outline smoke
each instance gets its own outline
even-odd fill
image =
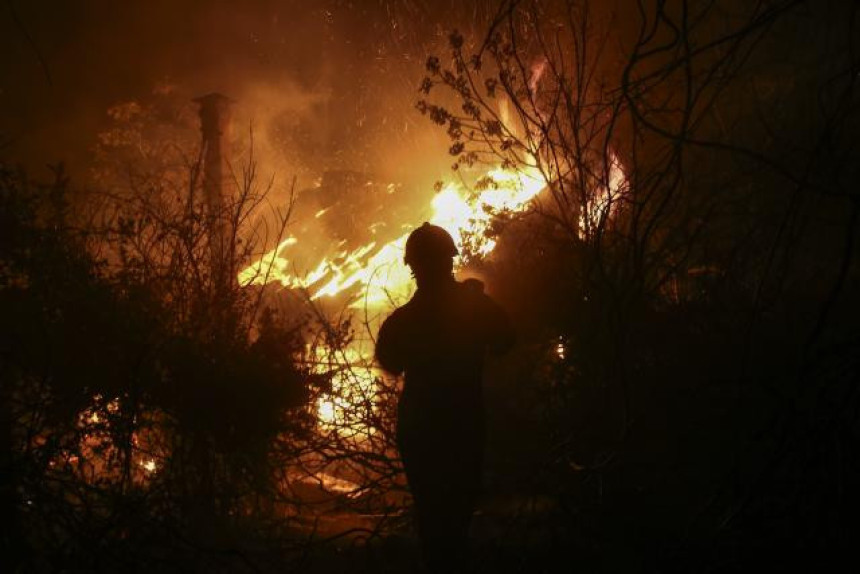
[[[234,164],[242,165],[253,146],[260,179],[273,182],[271,201],[284,206],[294,178],[299,196],[292,232],[308,243],[344,248],[369,241],[368,228],[384,242],[402,234],[402,225],[420,223],[431,201],[434,181],[450,176],[447,136],[414,110],[427,55],[448,52],[448,34],[455,28],[472,37],[484,32],[499,6],[495,0],[420,2],[401,0],[251,0],[239,3],[226,0],[176,2],[171,0],[115,2],[107,0],[11,1],[15,17],[0,16],[3,83],[0,93],[0,141],[9,140],[0,160],[24,164],[35,176],[45,176],[44,164],[65,161],[76,185],[89,185],[101,136],[114,127],[108,110],[132,101],[145,109],[166,103],[182,107],[181,142],[197,140],[193,98],[216,91],[233,98]]]
[[[447,165],[442,134],[433,133],[413,108],[426,54],[445,48],[444,19],[457,20],[466,9],[451,1],[434,16],[432,6],[406,2],[356,2],[297,0],[254,0],[240,3],[218,0],[207,2],[72,0],[10,1],[10,11],[0,16],[0,141],[6,142],[1,159],[25,165],[36,173],[48,162],[66,161],[76,175],[86,174],[98,134],[109,126],[108,108],[124,101],[146,101],[160,87],[169,86],[190,97],[216,91],[236,99],[236,130],[243,130],[253,123],[261,161],[272,162],[271,169],[311,179],[328,168],[391,174],[394,180],[420,171],[419,184],[431,183]],[[428,166],[428,147],[435,146],[437,160]]]

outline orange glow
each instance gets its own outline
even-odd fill
[[[408,232],[390,242],[380,245],[373,241],[352,251],[343,251],[330,258],[324,258],[312,269],[301,275],[291,268],[290,260],[286,255],[288,248],[300,242],[291,236],[238,274],[239,283],[244,285],[280,282],[284,287],[307,289],[312,300],[337,295],[356,286],[363,295],[353,300],[352,307],[378,306],[408,296],[411,289],[411,275],[401,260]],[[495,248],[495,241],[486,237],[486,232],[495,213],[523,211],[529,203],[547,184],[536,169],[517,171],[495,169],[486,173],[492,183],[489,189],[472,195],[453,182],[446,185],[432,200],[430,222],[445,228],[451,234],[461,251],[465,240],[469,239],[480,257],[488,256]],[[326,210],[320,210],[315,217],[321,216]],[[372,225],[369,230],[372,235],[375,231]]]
[[[380,317],[382,311],[405,302],[414,288],[410,271],[403,261],[405,243],[411,229],[407,229],[402,235],[386,243],[370,242],[351,251],[342,251],[330,257],[322,258],[314,268],[303,272],[294,268],[289,255],[301,241],[291,236],[238,274],[240,285],[261,285],[276,281],[288,288],[306,290],[311,301],[348,293],[350,308],[365,310],[366,316]],[[548,183],[537,167],[524,167],[518,170],[497,168],[487,171],[482,190],[471,192],[456,183],[447,183],[431,200],[429,221],[446,229],[453,237],[462,254],[467,243],[474,256],[483,258],[492,254],[497,242],[486,235],[496,214],[523,212]],[[372,366],[372,350],[360,347],[368,341],[355,341],[345,350],[322,349],[314,361],[316,372],[332,375],[332,392],[319,398],[315,406],[320,426],[323,430],[333,430],[355,438],[376,432],[360,423],[362,408],[372,408],[380,373]],[[626,184],[625,176],[615,156],[611,154],[607,174],[608,185],[598,186],[580,218],[580,233],[584,237],[611,215]],[[560,342],[555,352],[563,360],[566,349]],[[368,227],[369,236],[375,235],[377,222]],[[323,208],[314,215],[317,220],[328,210]]]
[[[589,199],[585,204],[579,220],[579,227],[580,237],[589,237],[609,220],[618,209],[621,199],[627,191],[628,183],[620,162],[615,154],[610,152],[606,169],[606,185],[597,185]]]
[[[380,374],[370,363],[360,347],[352,346],[342,350],[334,350],[319,346],[315,351],[314,371],[331,376],[332,391],[318,398],[315,407],[319,423],[323,430],[334,430],[350,438],[363,438],[377,431],[365,423],[371,411],[375,409],[376,381]]]
[[[380,245],[374,240],[351,251],[342,251],[330,258],[324,258],[312,269],[300,276],[291,265],[289,254],[301,240],[291,236],[238,274],[239,283],[245,285],[278,282],[287,288],[306,289],[312,300],[339,295],[349,290],[355,290],[350,306],[359,309],[379,311],[405,300],[411,295],[413,284],[410,271],[402,261],[408,230],[398,238]],[[444,186],[432,199],[430,222],[444,228],[452,235],[461,252],[467,239],[476,256],[485,257],[493,251],[496,242],[485,236],[494,215],[501,212],[520,212],[547,185],[537,169],[516,171],[495,169],[487,173],[489,185],[483,191],[471,194],[454,182]],[[380,374],[372,365],[372,350],[362,349],[359,342],[342,351],[321,348],[314,362],[314,370],[331,375],[332,392],[319,398],[315,407],[321,430],[334,430],[352,438],[366,437],[376,431],[362,422],[364,410],[374,408],[373,399]],[[376,232],[376,223],[368,227],[370,236]],[[314,215],[318,219],[328,210],[322,209]]]
[[[123,475],[120,450],[116,445],[111,431],[112,417],[121,414],[122,405],[119,398],[108,399],[99,394],[92,396],[91,405],[77,414],[77,425],[80,435],[76,451],[62,450],[48,463],[52,467],[64,467],[74,472],[83,479],[89,482],[104,480],[120,480]],[[144,485],[162,469],[158,459],[163,459],[165,452],[153,445],[155,436],[152,428],[141,428],[132,433],[130,450],[133,482],[138,485]]]

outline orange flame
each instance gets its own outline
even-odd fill
[[[306,289],[312,301],[354,290],[350,307],[379,311],[403,302],[411,295],[413,284],[409,270],[402,261],[408,231],[392,241],[381,245],[371,242],[351,251],[343,251],[330,258],[324,258],[303,276],[292,270],[288,252],[301,241],[291,236],[238,274],[240,285],[264,284],[277,281],[287,288]],[[452,235],[461,253],[467,239],[475,255],[486,258],[494,249],[497,243],[486,235],[495,214],[523,212],[548,183],[537,167],[525,167],[518,170],[497,168],[487,172],[488,185],[482,192],[470,193],[455,183],[448,183],[433,197],[429,221],[446,229]],[[363,348],[361,340],[343,351],[337,366],[318,356],[319,372],[335,373],[332,379],[333,393],[320,398],[316,405],[318,419],[322,428],[344,428],[351,437],[373,433],[373,429],[356,427],[356,411],[372,397],[380,374],[372,365],[372,351]],[[580,218],[580,233],[583,237],[612,214],[625,187],[625,176],[617,159],[611,154],[605,185],[597,187]],[[565,350],[560,346],[557,352],[562,358]],[[335,366],[347,367],[338,371]]]
[[[402,260],[408,231],[392,241],[381,245],[371,242],[351,251],[343,251],[330,258],[324,258],[302,276],[292,269],[289,254],[301,241],[291,236],[239,273],[239,283],[245,285],[279,282],[287,288],[306,289],[312,300],[338,295],[353,288],[358,295],[353,296],[351,307],[380,310],[409,297],[413,288],[411,274]],[[448,183],[432,200],[430,222],[445,228],[452,236],[461,251],[467,237],[477,256],[484,257],[493,252],[495,241],[485,236],[494,214],[501,212],[521,212],[547,184],[538,170],[533,168],[519,171],[495,169],[488,172],[488,188],[472,195],[455,183]],[[375,431],[355,421],[356,411],[369,404],[368,397],[374,396],[376,382],[380,374],[372,365],[372,353],[358,342],[344,350],[339,360],[346,369],[336,369],[328,357],[317,357],[318,370],[332,373],[333,392],[318,399],[316,409],[319,423],[323,429],[340,428],[353,437]],[[332,349],[322,349],[323,354],[332,353]]]
[[[382,245],[372,242],[351,251],[343,251],[330,258],[323,258],[317,266],[302,275],[290,271],[290,261],[285,255],[289,248],[300,242],[296,237],[290,237],[239,273],[238,279],[241,285],[264,284],[277,281],[286,287],[307,289],[312,300],[327,296],[331,297],[359,285],[364,296],[351,303],[355,307],[378,307],[407,296],[412,288],[410,274],[402,261],[407,232],[396,239]],[[453,236],[461,251],[465,238],[471,238],[476,246],[476,255],[485,257],[495,248],[495,241],[484,237],[495,212],[521,212],[547,183],[536,169],[517,171],[496,169],[488,172],[492,186],[473,197],[457,184],[449,183],[431,201],[432,214],[429,221],[446,229]]]

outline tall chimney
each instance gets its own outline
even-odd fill
[[[204,168],[203,175],[203,191],[210,219],[209,237],[210,251],[210,262],[213,286],[218,295],[229,293],[229,289],[236,280],[235,271],[232,267],[234,256],[233,234],[231,213],[232,205],[230,189],[232,177],[229,161],[230,157],[229,150],[231,107],[233,100],[219,93],[211,93],[193,100],[201,106],[199,112],[201,123]]]

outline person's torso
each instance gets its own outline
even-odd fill
[[[419,293],[401,309],[405,355],[405,376],[401,407],[403,414],[416,418],[437,417],[445,413],[450,418],[477,416],[481,406],[481,387],[486,338],[486,327],[483,323],[481,313],[482,294],[472,292],[461,284],[453,283],[447,290],[435,293]]]

